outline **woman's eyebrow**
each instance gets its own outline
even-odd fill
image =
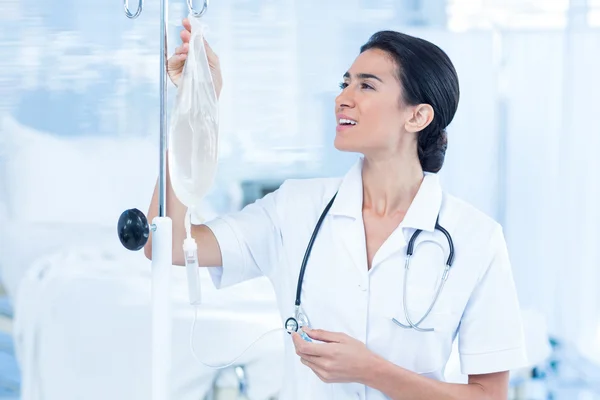
[[[360,79],[367,79],[371,78],[383,83],[383,81],[377,76],[372,74],[366,73],[359,73],[355,75],[357,76],[356,77]],[[349,72],[346,72],[343,77],[348,79],[352,77],[351,76]]]

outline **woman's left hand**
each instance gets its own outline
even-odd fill
[[[302,328],[311,339],[320,341],[325,343],[306,342],[296,331],[291,335],[296,349],[296,353],[301,357],[301,362],[313,370],[316,375],[324,382],[331,383],[364,382],[368,373],[372,371],[372,366],[379,357],[368,349],[365,344],[343,333],[338,333],[315,329]]]

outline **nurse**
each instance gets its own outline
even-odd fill
[[[459,101],[459,82],[452,62],[440,48],[427,41],[396,32],[386,31],[373,34],[343,77],[334,107],[337,129],[334,145],[338,150],[361,153],[359,161],[341,178],[288,180],[276,191],[237,212],[192,227],[201,266],[209,266],[214,285],[221,288],[264,275],[273,283],[283,323],[291,316],[298,317],[296,303],[300,269],[319,218],[323,217],[300,283],[300,308],[312,327],[302,329],[313,341],[307,341],[294,331],[286,344],[282,399],[424,399],[499,400],[507,398],[509,370],[526,365],[520,311],[502,227],[469,204],[443,191],[437,172],[442,168],[447,144],[446,128],[454,117]],[[167,214],[173,219],[173,264],[185,265],[181,245],[185,236],[184,217],[186,210],[167,183]],[[457,335],[462,373],[468,376],[468,384],[444,383],[444,369]],[[190,24],[184,19],[183,44],[169,61],[169,76],[176,85],[188,50]],[[221,91],[222,82],[218,56],[206,45],[217,93]],[[156,216],[158,193],[155,189],[148,217]],[[442,277],[447,263],[451,267],[445,281]],[[146,256],[151,257],[151,241],[145,247]],[[408,271],[405,267],[408,253],[412,253]]]

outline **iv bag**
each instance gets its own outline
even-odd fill
[[[198,206],[211,187],[216,173],[217,163],[218,137],[218,101],[210,70],[204,43],[204,32],[206,28],[199,19],[190,14],[188,18],[191,25],[191,35],[188,54],[178,85],[178,90],[171,118],[169,132],[169,165],[171,184],[178,199],[189,209],[193,209]]]

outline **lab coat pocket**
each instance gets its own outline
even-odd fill
[[[422,332],[412,328],[404,328],[391,321],[390,325],[392,347],[391,352],[391,361],[404,368],[420,374],[432,373],[443,369],[451,353],[453,340],[460,321],[460,313],[453,309],[452,304],[444,301],[451,293],[447,293],[440,297],[427,316],[425,316],[431,304],[433,297],[430,291],[411,290],[408,298],[406,310],[412,323],[416,325],[424,317],[423,321],[417,325],[423,329],[433,329],[433,331]],[[409,325],[404,312],[404,308],[400,306],[393,317],[400,323],[404,325]]]

